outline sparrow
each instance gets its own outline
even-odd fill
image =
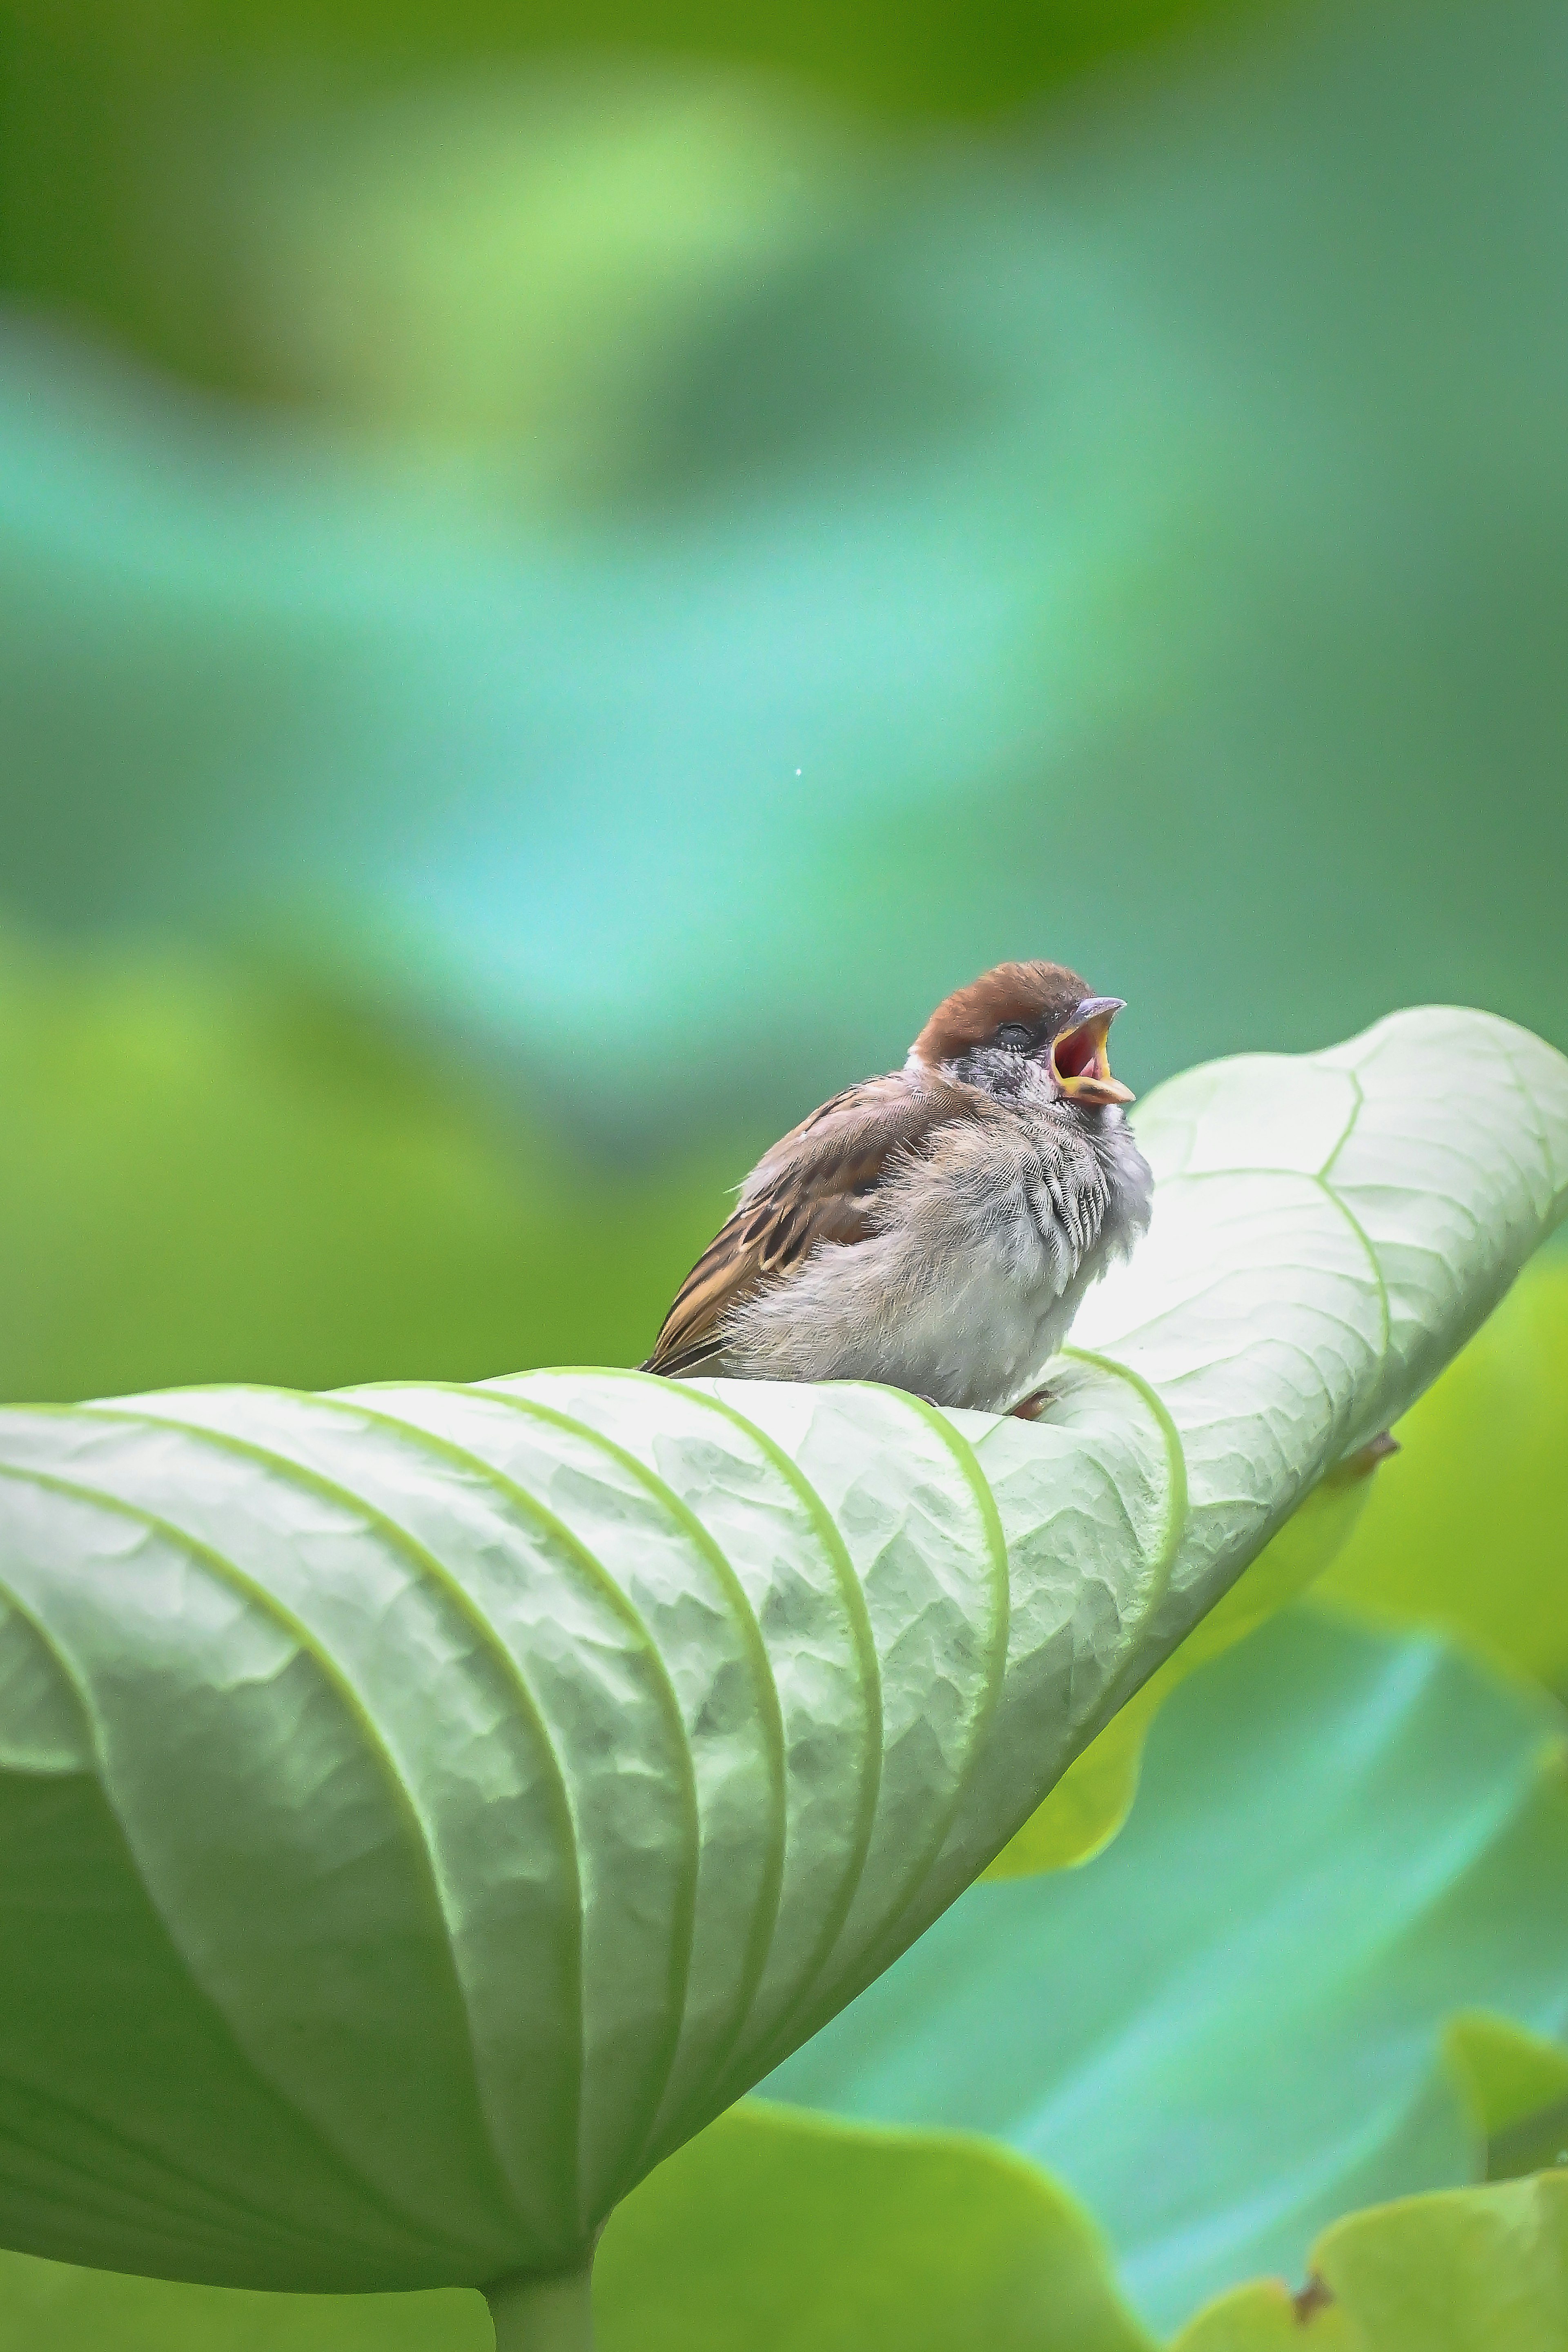
[[[934,1404],[1035,1416],[1044,1391],[1029,1386],[1062,1343],[1087,1287],[1135,1245],[1150,1222],[1152,1179],[1124,1118],[1132,1092],[1110,1075],[1106,1037],[1123,1000],[1092,994],[1081,976],[1054,962],[1006,961],[945,998],[921,1030],[901,1069],[853,1085],[815,1110],[765,1153],[740,1188],[738,1205],[679,1288],[643,1371],[675,1377],[706,1375],[804,1381],[865,1380],[909,1390]]]

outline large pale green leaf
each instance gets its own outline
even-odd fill
[[[1336,1465],[1311,1492],[1241,1577],[1069,1766],[1037,1811],[996,1856],[986,1874],[996,1879],[1079,1864],[1099,1852],[1123,1823],[1136,1793],[1148,1732],[1163,1701],[1191,1671],[1247,1636],[1319,1578],[1347,1539],[1365,1506],[1373,1474],[1386,1446],[1375,1441]]]
[[[1218,1978],[1237,1964],[1253,1978],[1228,2053],[1210,2049],[1205,2022],[1172,2008],[1155,2038],[1198,2033],[1210,2085],[1190,2114],[1194,2243],[1246,2231],[1248,2204],[1277,2205],[1287,2178],[1320,2187],[1383,2130],[1368,2193],[1395,2188],[1422,2140],[1398,2123],[1398,2080],[1463,2161],[1468,2108],[1433,2073],[1436,2010],[1450,1996],[1562,2000],[1562,1936],[1520,1905],[1532,1876],[1560,1911],[1565,1831],[1560,1797],[1541,1802],[1538,1713],[1455,1659],[1443,1663],[1416,1706],[1390,1706],[1393,1685],[1432,1663],[1427,1644],[1379,1643],[1390,1670],[1366,1672],[1363,1638],[1281,1626],[1262,1645],[1262,1680],[1236,1665],[1184,1693],[1160,1743],[1151,1801],[1163,1815],[1122,1890],[1124,1914],[1169,1910],[1171,1884],[1196,1879],[1221,1937]],[[1098,2235],[1058,2185],[1005,2146],[971,2135],[869,2126],[752,2102],[732,2111],[665,2164],[619,2209],[601,2251],[595,2302],[603,2352],[805,2352],[805,2347],[962,2352],[981,2337],[1006,2352],[1147,2352],[1152,2342],[1120,2296]],[[488,2341],[482,2307],[464,2294],[386,2297],[271,2295],[121,2279],[10,2255],[0,2259],[0,2352],[480,2352]],[[1266,2247],[1292,2282],[1231,2290],[1193,2323],[1182,2352],[1254,2352],[1300,2340],[1294,2289],[1330,2262],[1340,2303],[1315,2305],[1311,2322],[1328,2345],[1354,2319],[1371,2347],[1399,2352],[1398,2319],[1432,2266],[1420,2232],[1446,2236],[1458,2347],[1507,2352],[1514,2338],[1483,2329],[1479,2316],[1512,2293],[1528,2319],[1552,2279],[1532,2276],[1501,2207],[1439,2196],[1361,2215],[1374,2257],[1354,2279],[1332,2256],[1342,2228],[1310,2249]],[[1560,2129],[1564,2053],[1495,2011],[1459,2015],[1447,2034],[1496,2155],[1544,2106]],[[1297,1941],[1296,1913],[1237,1885],[1245,1856],[1272,1839],[1277,1888],[1305,1898],[1323,1922],[1362,1910],[1367,1934],[1327,1970],[1311,1938],[1306,1963],[1354,2013],[1327,2036],[1302,2024],[1298,1954],[1271,1958],[1270,1918]],[[1121,2029],[1138,2085],[1087,2125],[1111,2141],[1121,2179],[1101,2194],[1114,2210],[1135,2193],[1160,2108],[1147,2010]],[[1072,1937],[1061,1966],[1085,1979],[1123,1964],[1125,1941],[1100,1922]],[[1258,2079],[1247,2040],[1273,2000],[1272,2039],[1303,2046],[1294,2077]],[[1260,1727],[1287,1781],[1304,1785],[1282,1824],[1258,1756]],[[1423,1884],[1435,1892],[1414,1935],[1385,1933]],[[948,2029],[959,2064],[977,2062],[951,1989]],[[1214,1803],[1212,1758],[1218,1746],[1240,1767]],[[1027,2018],[1008,2038],[1008,2064],[1028,2065]],[[1405,1856],[1392,1902],[1383,1900],[1389,1847]],[[1446,1775],[1428,1772],[1435,1735],[1457,1759]],[[1301,2099],[1311,2072],[1326,2074],[1327,2098]],[[1362,1979],[1369,1966],[1385,1981],[1369,2006]],[[1300,1841],[1316,1813],[1314,1860]],[[1220,1868],[1194,1854],[1195,1830]]]
[[[1139,1120],[1160,1184],[1150,1241],[1086,1307],[1041,1424],[946,1414],[889,1390],[650,1383],[632,1374],[539,1373],[476,1389],[206,1390],[0,1415],[0,1728],[12,1933],[0,2013],[0,2155],[5,2238],[25,2251],[217,2283],[344,2289],[489,2283],[572,2270],[626,2190],[894,1958],[993,1856],[1079,1749],[1215,1601],[1320,1477],[1401,1410],[1486,1313],[1568,1199],[1568,1064],[1525,1034],[1479,1013],[1402,1014],[1326,1055],[1218,1064],[1163,1088]]]

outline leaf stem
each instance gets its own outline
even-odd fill
[[[578,2273],[551,2276],[520,2274],[497,2283],[484,2292],[494,2322],[496,2352],[593,2352],[591,2264]]]

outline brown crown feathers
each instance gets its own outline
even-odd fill
[[[1053,1034],[1091,993],[1088,982],[1068,968],[1043,961],[1004,962],[951,994],[934,1011],[913,1043],[912,1055],[932,1071],[987,1042],[1003,1024],[1018,1022],[1043,1038]]]

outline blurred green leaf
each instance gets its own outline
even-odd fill
[[[1488,2145],[1488,2177],[1499,2180],[1568,2167],[1568,2095],[1563,2095],[1497,2132]]]
[[[1568,1261],[1552,1255],[1531,1267],[1451,1366],[1398,1424],[1402,1456],[1390,1465],[1346,1550],[1324,1580],[1324,1591],[1390,1619],[1445,1625],[1478,1642],[1498,1659],[1559,1689],[1568,1688],[1568,1612],[1563,1605],[1568,1539]]]
[[[248,194],[266,232],[254,240],[247,311],[255,360],[273,390],[405,441],[480,473],[481,496],[539,499],[558,507],[595,500],[647,468],[672,393],[715,322],[754,303],[756,288],[811,271],[882,175],[863,138],[782,89],[726,72],[656,72],[647,59],[611,68],[561,64],[508,84],[490,71],[479,82],[385,98],[286,148]]]
[[[981,2341],[1003,2352],[1153,2352],[1153,2342],[1121,2302],[1095,2226],[1058,2183],[992,2145],[953,2135],[873,2130],[747,2103],[725,2116],[650,2177],[618,2210],[602,2242],[595,2315],[602,2352],[965,2352]],[[1312,2288],[1259,2280],[1220,2296],[1179,2332],[1173,2352],[1559,2352],[1567,2323],[1568,2180],[1541,2178],[1499,2187],[1429,2194],[1360,2212],[1330,2228],[1311,2249]],[[0,2352],[489,2352],[490,2325],[477,2294],[305,2297],[176,2286],[0,2254]]]
[[[1184,2331],[1171,2352],[1278,2352],[1307,2343],[1320,2352],[1558,2352],[1568,2336],[1568,2180],[1547,2177],[1478,2189],[1417,2197],[1348,2218],[1327,2231],[1312,2250],[1318,2294],[1298,2301],[1269,2284],[1244,2289]]]
[[[1487,2169],[1489,2179],[1500,2179],[1568,2165],[1568,2052],[1561,2042],[1528,2032],[1511,2021],[1481,2013],[1455,2019],[1447,2035],[1448,2054],[1470,2096],[1487,2141]]]
[[[1152,2352],[1152,2343],[1121,2305],[1094,2227],[1049,2179],[984,2144],[936,2133],[857,2133],[813,2115],[786,2118],[754,2104],[721,2121],[645,2184],[611,2223],[601,2261],[604,2352],[960,2352],[983,2342],[1006,2352]],[[1179,2332],[1175,2352],[1558,2352],[1568,2328],[1568,2180],[1536,2179],[1511,2187],[1439,2192],[1372,2208],[1331,2226],[1313,2245],[1301,2288],[1259,2280],[1219,2296]]]
[[[1227,2293],[1205,2308],[1174,2339],[1171,2352],[1370,2352],[1343,2307],[1322,2295],[1296,2294],[1280,2280],[1261,2280]],[[1399,2338],[1397,2352],[1415,2352],[1405,2338]]]
[[[716,1223],[728,1169],[710,1160],[647,1176],[581,1164],[462,1064],[323,991],[184,956],[47,954],[0,940],[0,1397],[60,1399],[178,1381],[241,1378],[310,1385],[406,1373],[468,1378],[566,1353],[633,1360],[647,1350],[674,1286]]]
[[[1401,2352],[1414,2345],[1436,2352],[1557,2352],[1568,2336],[1568,2179],[1548,2175],[1461,2194],[1410,2200],[1382,2212],[1352,2216],[1327,2233],[1314,2251],[1314,2265],[1367,2339],[1367,2352]]]
[[[604,2352],[863,2352],[896,2345],[900,2352],[968,2352],[980,2344],[1002,2352],[1152,2352],[1152,2342],[1118,2298],[1097,2231],[1067,2194],[1037,2169],[994,2145],[939,2134],[878,2131],[748,2102],[723,2117],[648,2179],[620,2209],[606,2231],[595,2272],[595,2315]]]
[[[242,374],[246,340],[233,289],[244,278],[249,223],[236,195],[258,153],[276,152],[364,93],[489,77],[567,51],[686,64],[695,58],[802,79],[809,85],[883,113],[950,117],[1009,108],[1098,58],[1137,45],[1183,19],[1219,13],[1213,0],[1047,0],[1024,13],[1005,0],[930,0],[896,11],[887,0],[856,12],[674,0],[654,18],[633,0],[532,0],[523,12],[505,0],[464,0],[455,7],[417,0],[377,6],[357,0],[304,8],[297,0],[186,0],[153,10],[124,0],[5,0],[0,15],[0,140],[8,165],[0,234],[0,283],[37,302],[65,303],[201,374]]]
[[[1568,1807],[1556,1710],[1430,1637],[1378,1635],[1299,1603],[1176,1691],[1154,1725],[1143,1783],[1121,1837],[1082,1870],[971,1889],[886,1976],[767,2081],[765,2092],[858,2119],[985,2132],[1063,2178],[1109,2232],[1125,2288],[1150,2324],[1173,2327],[1212,2295],[1264,2271],[1302,2279],[1311,2240],[1326,2222],[1363,2204],[1475,2179],[1484,2147],[1473,2105],[1440,2055],[1442,2030],[1455,2011],[1483,2007],[1549,2032],[1568,2017]]]
[[[1510,2020],[1481,2011],[1459,2015],[1451,2021],[1446,2038],[1447,2052],[1471,2097],[1480,2131],[1492,2143],[1547,2107],[1568,2099],[1568,2053],[1557,2042],[1531,2032]]]

